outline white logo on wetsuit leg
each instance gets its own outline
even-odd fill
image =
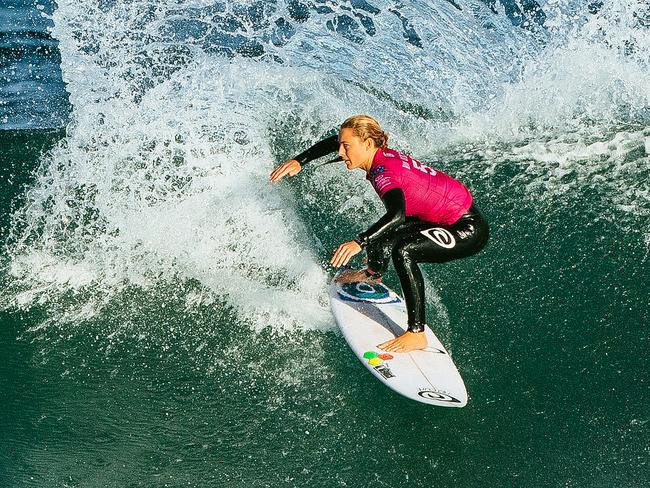
[[[444,248],[450,249],[454,247],[456,243],[454,236],[447,229],[441,228],[433,228],[421,231],[421,235],[422,234],[440,246]]]

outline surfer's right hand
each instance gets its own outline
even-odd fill
[[[300,163],[296,159],[292,159],[286,161],[277,167],[271,174],[269,179],[272,183],[276,182],[280,180],[286,176],[295,176],[302,168]]]

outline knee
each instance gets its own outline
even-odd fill
[[[394,248],[392,252],[392,259],[394,264],[396,268],[402,268],[409,267],[412,261],[411,257],[406,247],[399,246]]]

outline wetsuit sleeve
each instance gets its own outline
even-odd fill
[[[381,198],[387,211],[380,219],[367,230],[359,234],[358,241],[362,247],[364,247],[374,241],[386,235],[392,231],[405,221],[406,216],[405,211],[405,199],[404,194],[401,188],[394,188],[385,192]]]
[[[334,135],[317,143],[313,146],[293,158],[299,162],[303,166],[311,161],[322,157],[338,150],[339,146],[338,135]]]

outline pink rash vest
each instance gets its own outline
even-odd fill
[[[390,189],[399,188],[403,191],[405,200],[405,213],[407,217],[416,217],[422,220],[442,224],[453,224],[471,207],[473,198],[468,189],[460,182],[446,174],[429,167],[410,157],[388,148],[379,148],[375,154],[371,168],[366,177],[371,183],[380,198]]]

